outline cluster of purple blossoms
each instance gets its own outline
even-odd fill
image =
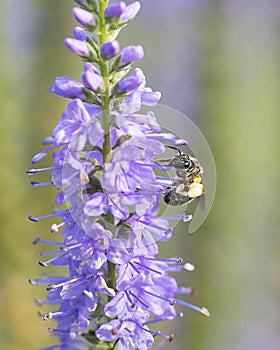
[[[58,189],[54,213],[40,217],[30,216],[30,220],[37,222],[45,218],[56,217],[60,221],[51,226],[51,232],[61,232],[63,239],[58,242],[37,238],[34,242],[57,247],[40,255],[45,256],[53,255],[51,259],[39,263],[43,266],[51,265],[67,267],[68,277],[45,277],[29,281],[34,285],[47,284],[48,297],[46,301],[38,301],[40,305],[56,305],[57,309],[42,316],[44,320],[51,319],[57,321],[57,328],[49,330],[60,338],[60,344],[46,349],[136,349],[143,350],[152,348],[155,336],[164,337],[164,342],[173,340],[173,335],[166,335],[151,329],[156,322],[172,319],[183,316],[175,310],[175,303],[197,310],[208,317],[208,310],[187,303],[177,298],[177,294],[192,294],[193,288],[179,287],[170,272],[193,269],[191,264],[183,264],[181,258],[158,259],[158,242],[168,240],[174,233],[168,221],[175,219],[189,220],[190,216],[179,215],[172,217],[157,216],[157,210],[168,181],[161,176],[157,176],[155,170],[158,166],[155,157],[165,152],[164,141],[175,145],[178,141],[175,135],[162,132],[153,112],[141,113],[141,105],[155,106],[160,98],[160,93],[147,87],[144,73],[138,68],[132,70],[132,64],[143,58],[144,52],[141,46],[128,46],[122,49],[116,39],[118,32],[135,17],[141,7],[138,1],[128,5],[123,2],[108,5],[108,0],[75,0],[79,7],[74,7],[73,16],[81,26],[74,29],[74,38],[65,38],[65,45],[81,57],[85,63],[80,82],[65,76],[57,77],[49,91],[71,100],[51,136],[42,141],[47,148],[34,156],[31,163],[37,163],[52,152],[53,167],[30,169],[27,174],[35,174],[46,171],[51,173],[49,182],[31,182],[35,187],[53,185]]]

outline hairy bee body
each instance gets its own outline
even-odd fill
[[[202,183],[202,175],[203,171],[197,159],[175,148],[177,150],[178,154],[169,159],[159,161],[159,164],[174,167],[176,172],[176,177],[172,187],[167,188],[167,191],[164,195],[164,200],[167,204],[175,206],[183,205],[189,203],[193,200],[202,196],[204,192],[204,186]]]

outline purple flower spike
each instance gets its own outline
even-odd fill
[[[128,63],[135,62],[143,58],[144,56],[144,51],[142,46],[140,45],[137,45],[133,46],[129,46],[125,47],[122,51],[122,54],[120,62],[122,64]]]
[[[66,38],[64,41],[65,45],[71,50],[76,53],[83,56],[89,56],[90,54],[89,48],[87,43],[83,41],[71,38]]]
[[[79,98],[83,99],[85,97],[82,90],[83,86],[83,85],[72,78],[66,76],[63,76],[55,78],[54,85],[49,88],[49,91],[54,93],[62,97],[67,98]]]
[[[103,59],[108,60],[113,57],[115,56],[119,53],[120,49],[120,47],[118,41],[114,40],[109,42],[104,43],[102,47],[101,48],[101,55]]]
[[[141,6],[139,2],[137,1],[127,6],[124,12],[121,17],[121,22],[126,22],[131,20],[136,16],[139,11]]]
[[[94,28],[95,26],[95,19],[93,14],[79,7],[74,7],[72,11],[74,17],[77,21],[79,23],[84,26],[88,28]]]
[[[111,21],[112,20],[120,17],[124,12],[126,8],[126,4],[124,2],[121,2],[117,3],[107,7],[107,8],[105,11],[105,18],[107,21]]]
[[[169,132],[162,132],[155,114],[144,106],[155,106],[162,95],[146,86],[145,74],[138,67],[129,73],[130,64],[143,58],[144,52],[142,45],[127,46],[120,52],[117,35],[136,15],[140,8],[138,0],[127,6],[125,0],[115,0],[113,5],[106,7],[110,0],[74,0],[78,5],[73,10],[74,17],[82,25],[74,29],[74,38],[65,38],[65,45],[84,61],[84,69],[81,75],[81,82],[66,76],[56,77],[49,91],[63,97],[71,99],[51,135],[43,141],[45,148],[33,156],[32,163],[37,163],[47,157],[53,159],[49,167],[36,167],[26,171],[29,175],[46,173],[48,181],[31,181],[33,187],[55,186],[57,190],[53,211],[44,215],[30,215],[29,220],[36,222],[51,218],[55,220],[50,227],[51,232],[61,233],[60,238],[49,240],[38,238],[33,242],[50,246],[49,250],[39,254],[42,268],[49,265],[66,267],[64,276],[46,277],[29,281],[34,285],[46,284],[48,298],[39,302],[40,305],[51,305],[51,311],[41,316],[45,320],[52,319],[58,326],[48,329],[59,338],[61,343],[44,349],[93,349],[144,350],[152,349],[155,337],[162,337],[164,341],[172,341],[174,337],[149,328],[150,324],[182,317],[175,307],[175,303],[197,311],[208,317],[208,310],[178,299],[177,294],[191,295],[193,288],[178,285],[172,274],[184,270],[192,271],[193,267],[183,263],[183,258],[157,258],[159,251],[158,242],[168,241],[175,233],[171,221],[188,222],[192,216],[185,212],[166,216],[159,207],[161,201],[171,205],[186,204],[202,194],[204,188],[198,160],[182,152],[180,146],[186,145],[186,141]],[[172,149],[173,156],[163,155],[167,147]],[[187,178],[185,170],[194,169]],[[163,341],[156,349],[162,348]]]
[[[82,78],[83,82],[87,88],[96,92],[99,90],[97,89],[104,87],[104,81],[98,70],[93,65],[89,63],[85,63],[84,67],[84,71],[82,75]]]

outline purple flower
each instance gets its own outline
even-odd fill
[[[118,41],[114,40],[113,41],[107,42],[102,45],[101,50],[101,55],[103,59],[108,60],[115,56],[119,53],[120,49],[120,47]]]
[[[132,115],[124,113],[117,114],[116,120],[118,127],[122,130],[124,134],[127,134],[135,136],[144,136],[150,132],[160,132],[161,130],[159,125],[153,113],[149,111],[146,115],[144,114],[137,114],[139,115],[132,114]],[[158,148],[159,145],[153,145],[154,149]],[[148,142],[145,140],[146,146]],[[160,146],[161,148],[161,143]],[[163,153],[163,148],[162,151]]]
[[[126,22],[131,20],[136,16],[139,11],[141,6],[139,2],[137,1],[127,6],[124,12],[121,17],[121,22]]]
[[[129,140],[122,143],[122,145],[115,151],[112,159],[112,163],[106,163],[102,179],[103,185],[106,190],[110,192],[114,191],[135,194],[138,188],[143,189],[148,188],[155,183],[155,175],[151,166],[146,165],[142,159],[143,153],[137,146],[131,145],[131,141]]]
[[[107,21],[108,22],[112,20],[120,17],[124,12],[126,8],[126,4],[122,1],[121,2],[114,4],[111,5],[106,8],[105,13],[105,18]]]
[[[137,45],[135,46],[128,46],[123,49],[122,52],[120,63],[123,64],[128,63],[135,62],[143,58],[144,56],[144,51],[142,46],[141,45]]]
[[[55,129],[54,128],[53,137],[56,144],[69,143],[72,139],[73,135],[81,128],[83,124],[90,121],[90,117],[88,113],[81,100],[75,99],[68,104],[65,114],[64,112],[59,123]]]
[[[49,87],[49,91],[54,93],[62,97],[67,98],[81,98],[81,99],[85,98],[83,91],[82,92],[83,85],[72,78],[65,76],[61,76],[63,77],[59,77],[55,78],[54,82],[54,86]]]
[[[117,85],[117,89],[116,87],[117,93],[118,94],[120,95],[125,94],[131,92],[139,88],[144,82],[145,77],[143,75],[141,70],[137,68],[136,68],[129,77],[122,79]]]
[[[90,89],[95,92],[99,90],[100,88],[104,87],[104,82],[103,78],[100,73],[98,69],[90,63],[85,63],[84,67],[84,71],[82,75],[82,78],[83,82],[88,89]]]
[[[120,109],[123,112],[132,114],[140,110],[142,104],[150,106],[155,106],[161,97],[161,93],[157,91],[152,91],[152,88],[145,87],[146,83],[145,77],[141,69],[138,68],[133,71],[132,75],[133,79],[125,78],[119,82],[116,86],[115,90],[118,90],[120,85],[121,87],[131,83],[138,81],[139,83],[137,88],[125,92],[130,92],[126,98],[121,102]],[[117,94],[122,94],[125,90],[123,92],[117,91]],[[128,81],[125,79],[129,79]],[[124,80],[124,84],[122,83]]]
[[[73,32],[75,39],[82,41],[86,41],[86,39],[89,35],[88,34],[83,28],[79,27],[75,27],[73,31]]]
[[[139,323],[134,320],[129,319],[120,321],[118,320],[113,320],[101,326],[96,332],[97,337],[103,341],[115,341],[119,339],[118,344],[118,350],[128,350],[128,344],[130,344],[132,349],[136,349],[136,347],[140,349],[151,349],[154,343],[154,339],[148,328],[143,326]]]
[[[99,216],[104,213],[106,212],[107,202],[106,197],[104,194],[100,193],[95,193],[85,205],[84,208],[84,213],[89,216]]]
[[[93,14],[79,7],[74,7],[72,10],[73,15],[76,20],[82,25],[88,28],[93,29],[95,26],[95,19]]]
[[[141,91],[141,102],[146,105],[150,106],[154,106],[157,104],[161,97],[161,93],[158,91],[152,91],[152,89],[150,88],[146,88]]]
[[[89,47],[87,43],[83,41],[71,38],[66,38],[64,41],[65,45],[71,50],[75,53],[76,53],[82,56],[89,56],[90,54],[90,52]]]

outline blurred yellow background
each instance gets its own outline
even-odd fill
[[[218,176],[216,199],[208,219],[194,235],[187,235],[184,228],[169,242],[162,245],[164,255],[180,256],[196,265],[196,272],[181,274],[180,283],[196,285],[200,294],[188,300],[195,304],[208,307],[212,315],[209,320],[190,310],[184,310],[185,317],[165,326],[166,333],[175,333],[175,340],[165,348],[180,350],[190,349],[197,350],[280,350],[280,227],[279,196],[280,164],[279,160],[280,106],[280,2],[276,0],[257,1],[227,0],[142,0],[142,9],[137,18],[119,37],[122,47],[128,44],[143,44],[146,58],[140,63],[147,77],[147,85],[163,93],[161,103],[179,110],[191,118],[206,136],[215,158]],[[0,268],[1,273],[0,296],[0,348],[11,350],[32,350],[55,343],[46,330],[51,324],[42,321],[36,314],[37,309],[33,299],[45,297],[44,288],[32,287],[27,283],[28,277],[35,278],[45,272],[56,272],[37,267],[37,255],[41,248],[30,244],[38,235],[48,239],[50,222],[34,224],[27,220],[28,215],[41,215],[51,212],[55,191],[43,188],[35,189],[28,185],[31,179],[24,172],[31,167],[30,158],[41,149],[40,141],[50,134],[68,102],[47,92],[55,76],[66,75],[79,79],[82,65],[78,58],[64,47],[63,38],[71,36],[75,23],[71,16],[72,1],[2,0],[0,4],[1,30],[0,98],[1,120],[0,134],[1,178],[0,216],[1,221]]]

